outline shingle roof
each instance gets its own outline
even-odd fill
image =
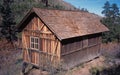
[[[35,8],[31,9],[31,10],[21,22],[18,26],[18,28],[22,27],[22,26],[26,19],[28,19],[28,17],[29,17],[31,13],[35,13],[49,28],[60,40],[74,37],[82,36],[92,34],[98,33],[106,31],[108,31],[108,28],[106,27],[102,24],[101,25],[100,18],[100,17],[94,14],[88,13],[89,12],[75,11],[68,11],[58,10],[42,9],[38,8]]]

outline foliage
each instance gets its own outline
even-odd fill
[[[120,75],[120,65],[113,67],[106,69],[105,68],[102,72],[101,70],[101,75]]]
[[[52,7],[55,9],[64,9],[64,7],[59,5],[56,5]]]
[[[115,4],[109,5],[111,4],[107,1],[104,6],[103,8],[104,10],[103,9],[102,13],[104,16],[104,17],[101,21],[102,23],[108,27],[110,31],[108,32],[103,33],[103,41],[107,43],[108,42],[114,41],[115,40],[120,41],[120,20],[119,22],[120,18],[120,14],[118,6]]]
[[[92,75],[100,75],[100,72],[105,68],[101,67],[93,67],[90,69],[89,70]]]
[[[86,12],[87,12],[89,11],[85,8],[81,8],[80,10]]]
[[[94,67],[90,69],[90,73],[93,75],[95,75],[100,71],[95,67]]]
[[[15,23],[16,25],[14,14],[11,8],[12,5],[14,1],[12,0],[3,0],[2,4],[1,5],[0,11],[2,18],[1,30],[2,36],[6,38],[7,40],[11,42],[12,41],[17,39],[16,33],[14,29],[15,29]]]
[[[100,70],[98,67],[93,67],[89,70],[92,75],[120,75],[120,65],[116,65],[118,66],[115,66],[105,69],[104,68]]]
[[[55,4],[55,3],[51,2],[51,0],[49,1],[48,0],[13,0],[15,2],[12,4],[11,8],[14,13],[15,16],[14,16],[16,19],[15,19],[16,24],[18,24],[23,17],[23,16],[25,16],[26,12],[32,8],[34,7],[39,7],[39,8],[47,8],[47,9],[64,9],[64,6],[62,6],[58,4],[54,6],[52,4]],[[2,2],[3,0],[0,0],[0,2]],[[1,3],[0,4],[1,4]],[[52,4],[51,3],[52,3]]]
[[[45,6],[48,7],[49,5],[48,4],[48,0],[41,0],[44,4],[45,2]]]
[[[39,2],[35,2],[34,0],[23,0],[19,1],[21,0],[16,0],[13,5],[12,8],[16,16],[15,15],[17,25],[23,17],[24,15],[25,17],[26,12],[30,9],[34,7],[38,7],[43,8],[44,7],[43,3]]]

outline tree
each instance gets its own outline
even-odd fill
[[[43,3],[45,3],[45,6],[48,7],[49,5],[48,4],[48,0],[42,0]]]
[[[103,13],[105,17],[109,17],[110,13],[110,3],[107,1],[104,5],[103,9],[105,10],[102,11],[102,15]]]
[[[118,4],[114,4],[110,5],[111,4],[107,1],[104,6],[103,8],[104,10],[103,9],[102,14],[104,14],[104,18],[102,19],[102,23],[108,27],[110,31],[108,32],[103,33],[103,38],[105,42],[110,42],[114,40],[119,40],[120,36],[120,30],[119,32],[120,28],[119,30],[120,26],[120,21],[119,23],[120,18],[120,14],[119,9],[117,5]]]
[[[116,19],[119,14],[119,9],[117,5],[116,4],[112,4],[111,9],[112,7],[111,12],[111,17],[115,18],[116,16]]]
[[[14,16],[15,17],[13,12],[11,8],[11,7],[14,2],[14,0],[3,0],[1,7],[0,5],[1,9],[0,7],[0,11],[2,18],[1,31],[3,37],[7,39],[8,42],[13,42],[11,41],[17,40],[17,38],[15,30],[15,24],[16,24],[15,20]]]
[[[87,12],[89,11],[85,8],[81,8],[80,10],[86,12]]]

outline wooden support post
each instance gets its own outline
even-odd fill
[[[56,44],[53,50],[53,54],[52,56],[51,59],[53,62],[53,57],[55,56],[53,56],[55,53],[57,49],[58,45],[58,41],[56,41]]]
[[[22,46],[26,49],[28,57],[28,61],[30,62],[30,56],[28,50],[27,44],[24,32],[23,30],[23,40],[24,46]]]

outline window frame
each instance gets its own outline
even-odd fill
[[[30,49],[39,50],[40,46],[39,48],[40,45],[39,44],[39,37],[31,36],[30,37]],[[38,45],[38,48],[35,48],[35,44],[36,45]],[[36,38],[38,41],[38,43],[35,42]],[[32,47],[32,43],[34,46],[34,47]],[[33,43],[32,41],[33,38]]]

